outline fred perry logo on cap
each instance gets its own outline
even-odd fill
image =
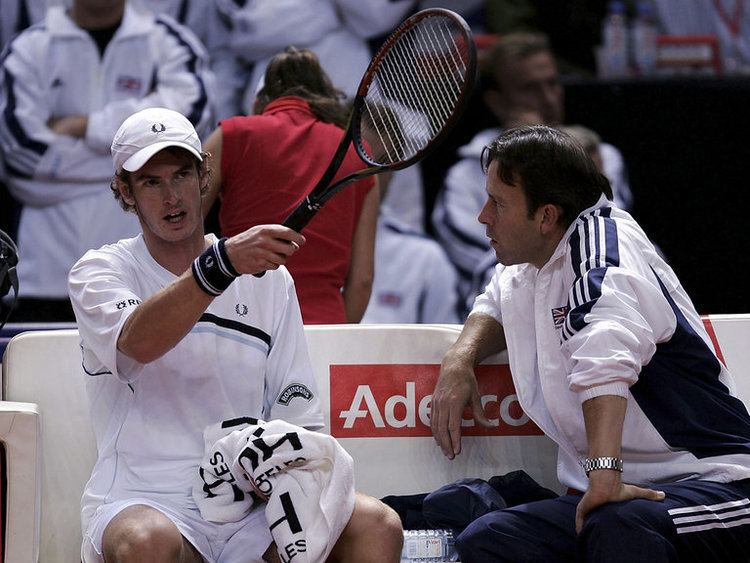
[[[118,174],[121,169],[130,172],[134,172],[142,167],[158,152],[168,147],[177,147],[187,150],[199,161],[203,160],[200,140],[191,122],[184,116],[178,112],[165,108],[154,107],[144,109],[129,116],[121,125],[114,137],[111,146],[114,169]]]

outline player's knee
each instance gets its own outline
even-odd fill
[[[377,499],[358,493],[356,497],[354,511],[338,542],[330,561],[393,562],[399,561],[403,540],[403,531],[400,519],[395,511]],[[371,548],[376,545],[377,551]]]
[[[112,557],[106,557],[106,560],[118,563],[124,563],[134,561],[154,561],[175,562],[179,560],[182,547],[181,539],[176,537],[167,530],[142,527],[132,530],[128,535],[120,535],[109,545],[109,549],[105,550],[105,554],[109,553]]]
[[[142,518],[130,518],[114,521],[105,531],[103,543],[103,549],[105,558],[108,562],[125,563],[133,561],[146,562],[154,561],[175,562],[179,560],[182,548],[182,537],[175,525],[163,515],[153,515],[141,513]]]
[[[390,546],[400,554],[403,544],[404,535],[401,520],[397,513],[390,507],[380,502],[381,512],[379,519],[381,523],[380,525],[384,535],[388,540]]]
[[[375,498],[363,495],[358,495],[355,509],[355,513],[358,519],[356,526],[359,533],[373,536],[388,542],[389,545],[398,544],[399,551],[403,540],[403,531],[400,519],[397,513],[391,508]]]

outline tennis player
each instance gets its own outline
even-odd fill
[[[111,147],[116,172],[111,187],[124,209],[137,213],[142,234],[86,253],[70,272],[69,289],[81,336],[89,399],[99,456],[82,498],[83,562],[155,561],[196,562],[279,561],[262,508],[254,510],[240,522],[220,524],[203,521],[191,495],[191,485],[204,452],[202,429],[217,422],[243,416],[284,420],[309,429],[321,429],[323,421],[293,282],[283,264],[306,242],[303,236],[280,225],[259,225],[225,240],[204,234],[200,199],[210,177],[209,160],[191,123],[177,112],[155,107],[134,114],[123,123]],[[403,537],[398,515],[377,500],[357,494],[353,514],[333,550],[331,561],[398,561]],[[299,392],[281,401],[278,396],[293,382]],[[262,278],[244,275],[268,271]]]

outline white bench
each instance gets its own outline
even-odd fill
[[[354,457],[356,488],[375,496],[426,492],[465,476],[486,478],[522,468],[541,484],[557,491],[555,445],[539,433],[518,408],[503,356],[493,358],[479,369],[480,391],[497,426],[491,430],[465,427],[464,452],[451,462],[442,456],[431,438],[427,422],[429,398],[442,356],[456,338],[461,327],[449,325],[334,325],[305,327],[305,331],[326,419],[326,431],[332,433]],[[80,544],[79,503],[81,493],[97,454],[88,413],[77,330],[27,332],[12,339],[3,360],[3,399],[0,403],[0,441],[5,449],[5,468],[8,487],[5,493],[4,558],[5,563],[78,561]],[[750,359],[750,315],[710,316],[709,324],[720,345],[722,355],[737,377],[740,397],[750,397],[750,378],[742,378]]]

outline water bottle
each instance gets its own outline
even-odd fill
[[[458,561],[458,555],[455,549],[453,535],[450,530],[442,529],[438,530],[404,530],[404,542],[401,557],[401,563],[441,563]]]
[[[653,4],[648,0],[639,0],[636,5],[636,13],[632,22],[631,31],[632,60],[636,73],[640,76],[647,76],[652,75],[656,67],[657,57],[657,36],[658,32]]]
[[[629,66],[628,29],[624,3],[620,0],[611,0],[608,4],[608,11],[602,23],[602,43],[599,55],[601,57],[600,72],[605,78],[618,78],[627,76],[629,72]]]

